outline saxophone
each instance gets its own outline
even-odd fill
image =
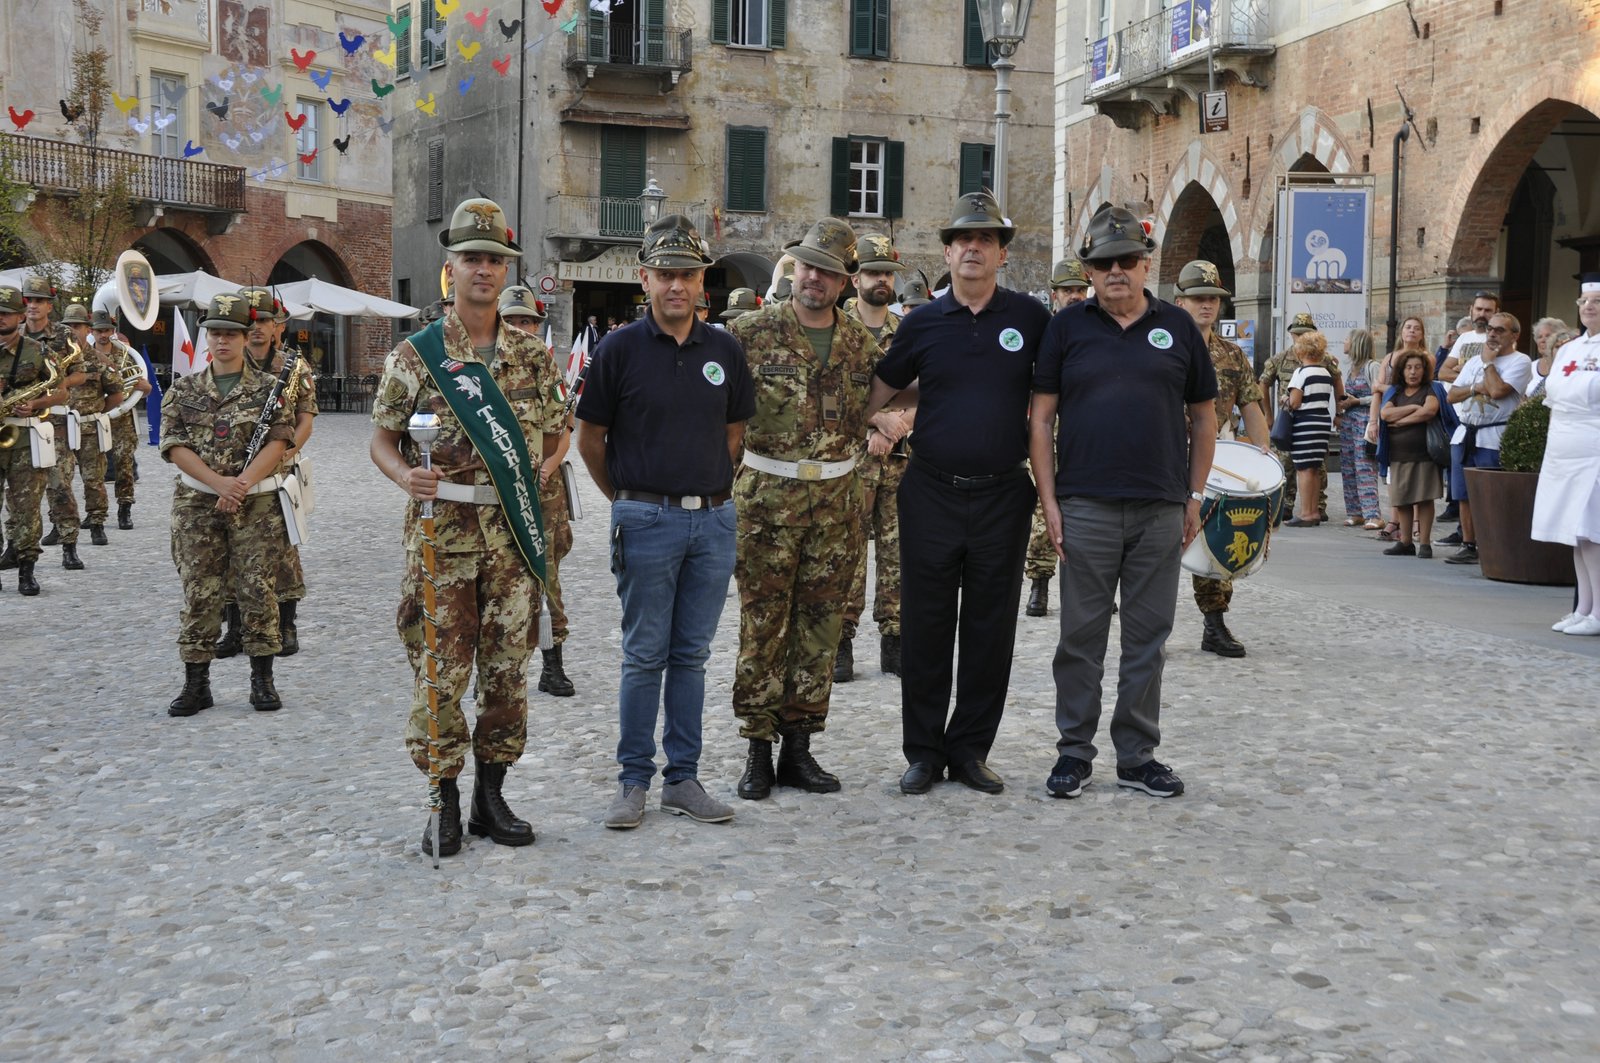
[[[44,379],[0,396],[0,419],[10,418],[18,408],[54,392],[72,364],[82,358],[84,351],[74,342],[71,353],[58,361],[45,357],[46,374]],[[7,424],[0,428],[0,450],[12,449],[22,438],[21,426]],[[21,354],[19,346],[17,357]]]

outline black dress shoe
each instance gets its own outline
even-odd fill
[[[943,769],[927,762],[912,763],[902,776],[899,785],[902,792],[908,794],[923,794],[928,792],[934,783],[943,777]]]
[[[950,775],[952,780],[984,793],[995,794],[1002,792],[1004,788],[1003,780],[982,761],[975,760],[961,766],[951,768]]]

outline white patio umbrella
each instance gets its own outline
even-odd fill
[[[422,311],[418,308],[331,283],[317,278],[277,285],[281,299],[290,304],[302,304],[307,308],[304,313],[291,312],[292,317],[308,316],[314,311],[343,316],[372,316],[400,319],[418,316]]]

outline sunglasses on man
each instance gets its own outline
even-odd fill
[[[1109,273],[1114,266],[1126,271],[1134,268],[1146,257],[1140,253],[1132,253],[1113,258],[1094,258],[1085,260],[1085,264],[1088,268],[1097,272]]]

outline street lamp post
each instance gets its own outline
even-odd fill
[[[992,190],[1002,214],[1007,213],[1007,178],[1009,121],[1011,117],[1009,79],[1014,66],[1012,58],[1024,37],[1033,0],[977,0],[982,36],[997,55],[992,65],[996,73],[995,96],[995,124]]]
[[[644,226],[647,229],[660,219],[663,206],[667,196],[666,192],[659,186],[652,175],[647,181],[647,185],[640,195],[641,213]]]

